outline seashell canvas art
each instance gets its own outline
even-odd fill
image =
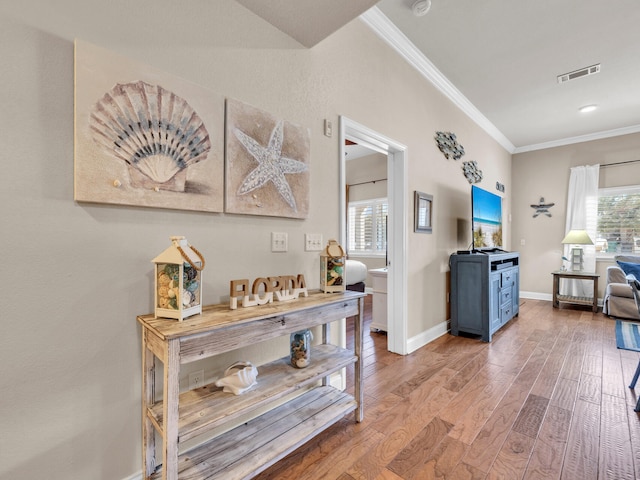
[[[181,192],[185,192],[186,173],[188,167],[206,159],[211,147],[208,132],[197,112],[182,98],[160,86],[140,81],[134,83],[118,84],[103,96],[96,104],[90,114],[89,125],[95,142],[110,154],[125,162],[129,169],[131,184],[136,187],[152,189],[156,188]]]
[[[75,92],[75,200],[82,201],[216,212],[223,212],[224,192],[224,97],[179,78],[76,39],[75,46],[76,87]]]
[[[226,212],[247,214],[296,218],[307,218],[309,206],[310,160],[310,129],[277,118],[266,112],[235,100],[227,99],[226,139]]]

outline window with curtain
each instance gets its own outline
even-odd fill
[[[388,203],[387,198],[380,198],[363,201],[348,202],[348,244],[347,248],[349,255],[358,256],[383,256],[386,254],[387,242],[387,225]]]
[[[612,256],[625,253],[640,254],[640,185],[633,186],[602,188],[598,190],[598,218],[597,233],[595,241],[596,251],[599,256]]]

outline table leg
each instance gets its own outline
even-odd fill
[[[148,478],[154,473],[156,466],[156,459],[155,430],[148,416],[148,408],[152,406],[155,402],[155,356],[153,352],[147,348],[147,340],[148,330],[143,327],[142,332],[142,434],[143,478]]]
[[[553,276],[553,307],[555,308],[559,308],[558,294],[559,292],[559,276],[555,274]]]
[[[163,460],[162,480],[178,480],[178,440],[179,392],[179,381],[178,374],[180,369],[179,360],[179,340],[173,339],[168,342],[168,347],[164,364],[163,420],[164,435],[163,442]]]
[[[593,280],[594,285],[593,302],[593,312],[597,314],[598,308],[597,302],[598,298],[598,278],[596,275]]]
[[[364,301],[364,297],[360,297],[359,302],[358,313],[355,319],[354,337],[354,350],[357,357],[357,360],[355,364],[354,380],[354,395],[358,405],[355,414],[355,418],[358,423],[362,422],[364,418],[364,390],[362,387],[362,383],[364,375],[363,370],[363,345]]]

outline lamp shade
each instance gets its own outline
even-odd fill
[[[561,243],[564,244],[587,245],[593,245],[593,242],[585,230],[570,230],[562,241]]]

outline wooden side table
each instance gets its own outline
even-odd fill
[[[597,313],[598,309],[597,302],[598,283],[599,275],[595,273],[582,271],[552,271],[553,279],[553,308],[559,308],[560,302],[581,305],[592,305],[592,311]],[[592,297],[582,297],[559,294],[560,278],[571,279],[592,280],[594,293]]]

